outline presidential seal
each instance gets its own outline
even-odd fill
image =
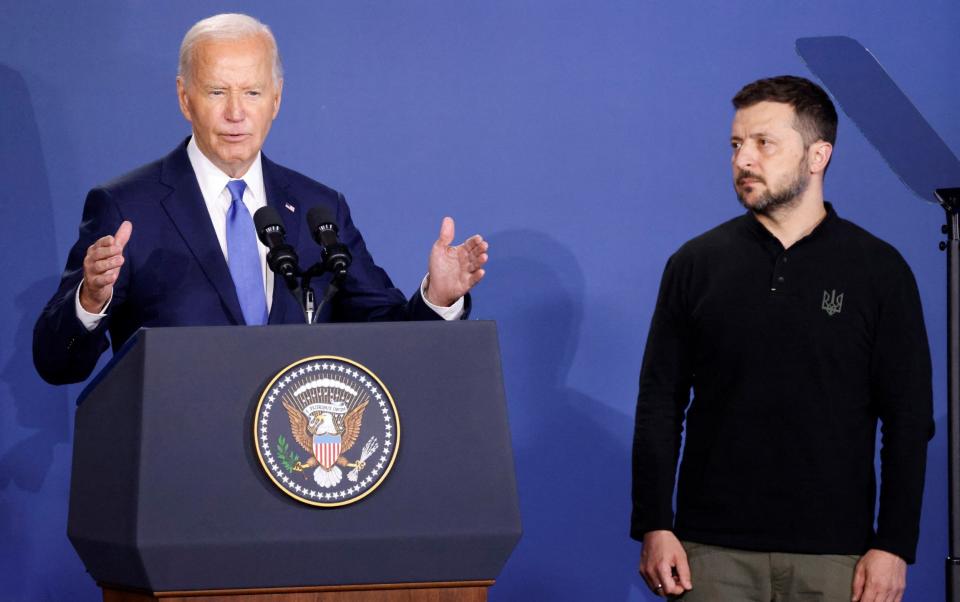
[[[259,460],[267,475],[283,492],[304,503],[322,507],[344,506],[359,501],[378,487],[389,474],[397,454],[399,439],[399,417],[392,397],[381,381],[362,365],[345,358],[330,356],[316,356],[300,360],[284,369],[272,379],[260,397],[254,418],[254,440]]]

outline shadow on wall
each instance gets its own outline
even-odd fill
[[[46,276],[58,272],[50,190],[34,109],[24,79],[17,71],[0,64],[0,150],[0,221],[5,227],[0,258],[0,271],[6,280],[0,292],[0,346],[0,517],[0,580],[9,599],[49,599],[35,588],[38,558],[45,557],[56,566],[62,554],[72,554],[65,537],[66,482],[49,482],[57,444],[68,443],[71,406],[67,389],[49,386],[38,377],[32,363],[32,327],[39,312],[56,285],[56,277]],[[65,498],[52,504],[48,498],[52,495]],[[64,471],[56,471],[57,478],[63,479]],[[50,507],[63,508],[51,514]],[[63,552],[52,548],[62,544]]]
[[[567,382],[577,347],[583,312],[585,284],[581,268],[571,251],[547,234],[528,230],[509,230],[488,236],[492,252],[488,275],[476,291],[479,318],[498,321],[524,531],[522,539],[491,592],[491,600],[613,600],[622,598],[627,587],[622,566],[636,554],[627,537],[629,503],[628,450],[618,449],[610,432],[600,425],[617,423],[613,412],[595,396],[603,396],[605,378],[602,358],[598,358],[588,393],[571,388]]]
[[[16,424],[4,429],[2,440],[13,445],[0,449],[0,491],[12,485],[26,492],[39,492],[52,465],[54,446],[68,441],[69,417],[70,406],[66,388],[54,387],[42,381],[36,373],[32,361],[32,331],[37,312],[57,285],[57,278],[47,278],[31,285],[15,297],[15,320],[16,330],[12,338],[6,340],[5,346],[12,343],[12,351],[0,374],[0,382],[6,385],[10,399],[16,409]]]
[[[0,377],[6,391],[0,391],[6,411],[14,407],[15,424],[0,424],[0,491],[12,485],[28,492],[38,492],[51,465],[54,445],[68,441],[69,407],[67,389],[50,387],[37,376],[32,363],[32,328],[39,312],[57,285],[54,277],[37,280],[36,275],[55,273],[57,261],[54,236],[52,230],[53,219],[49,185],[36,121],[25,82],[19,73],[0,64],[0,86],[5,92],[0,103],[0,175],[0,222],[7,225],[0,257],[0,273],[6,274],[7,284],[0,293],[0,311],[9,318],[0,325],[0,354],[3,364]]]

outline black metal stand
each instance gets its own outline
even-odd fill
[[[288,289],[297,301],[303,311],[306,324],[313,324],[325,305],[332,299],[339,290],[342,281],[346,274],[346,268],[330,269],[325,262],[318,262],[306,270],[297,269],[295,274],[282,277]],[[311,280],[327,272],[332,272],[332,277],[318,306],[317,306],[315,292],[311,285]]]
[[[942,228],[948,239],[940,243],[940,248],[947,251],[947,340],[948,446],[948,485],[949,547],[945,565],[946,581],[946,598],[948,602],[960,602],[960,503],[960,435],[960,188],[936,189],[936,195],[946,213],[946,225]]]

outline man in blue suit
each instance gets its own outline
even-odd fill
[[[454,221],[446,217],[428,260],[428,274],[409,302],[372,259],[340,193],[269,160],[260,150],[280,107],[283,82],[282,69],[274,37],[267,26],[246,15],[222,14],[200,21],[187,33],[181,46],[177,88],[181,111],[192,126],[192,136],[167,156],[93,190],[87,196],[79,238],[70,251],[60,286],[38,319],[34,332],[34,362],[43,379],[56,384],[86,380],[110,342],[116,351],[139,327],[304,323],[300,305],[266,266],[266,248],[257,241],[251,215],[259,208],[269,204],[282,216],[288,242],[296,248],[303,266],[319,261],[320,247],[312,242],[304,217],[310,208],[322,205],[334,217],[342,240],[354,258],[340,291],[318,320],[354,321],[463,318],[469,311],[467,292],[483,277],[488,247],[479,234],[454,247]],[[329,277],[316,282],[323,289]]]

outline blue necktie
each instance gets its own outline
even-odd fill
[[[228,263],[246,325],[261,325],[267,322],[267,311],[254,223],[242,199],[246,184],[244,180],[230,180],[227,185],[232,201],[227,213],[226,230]]]

